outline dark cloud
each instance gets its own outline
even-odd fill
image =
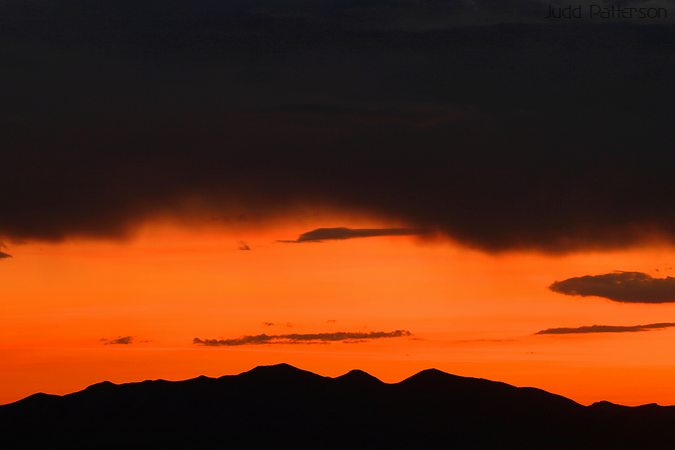
[[[626,326],[599,325],[585,326],[570,328],[551,328],[539,331],[535,334],[541,335],[552,334],[573,334],[596,333],[614,333],[637,332],[656,330],[672,327],[675,327],[675,323],[653,323],[653,324]]]
[[[209,346],[234,346],[264,344],[308,344],[338,342],[354,343],[377,339],[411,336],[411,332],[404,330],[396,330],[391,332],[343,332],[321,333],[295,334],[273,335],[262,334],[230,339],[207,339],[193,338],[193,344]]]
[[[250,251],[251,249],[251,248],[247,243],[243,241],[239,241],[238,248],[243,251]]]
[[[50,4],[37,0],[0,2],[0,42],[2,64],[0,143],[3,149],[3,174],[0,178],[0,238],[57,240],[72,236],[119,237],[153,214],[189,214],[197,204],[209,214],[264,220],[308,208],[333,208],[378,216],[406,227],[441,233],[468,245],[488,250],[535,249],[554,252],[633,245],[656,237],[675,241],[672,106],[675,102],[675,31],[670,21],[544,21],[548,2],[531,0],[418,1],[240,0],[196,2],[190,1],[74,0]]]
[[[5,253],[1,251],[0,252],[0,259],[12,258],[10,257],[13,257],[9,254]]]
[[[135,339],[133,336],[119,336],[119,337],[112,339],[102,339],[102,340],[105,344],[106,345],[129,345],[133,343],[134,343]]]
[[[365,229],[354,229],[342,227],[336,227],[334,228],[320,228],[301,234],[296,240],[282,241],[278,242],[296,243],[313,242],[319,242],[327,240],[343,240],[357,238],[362,238],[384,236],[418,235],[422,233],[416,230],[401,228]]]
[[[581,276],[555,282],[549,287],[553,291],[567,295],[604,297],[619,302],[644,303],[662,303],[675,302],[675,278],[671,277],[659,278],[654,278],[647,274],[639,272],[615,272],[609,274]]]

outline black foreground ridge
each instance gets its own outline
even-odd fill
[[[653,404],[630,408],[603,401],[587,407],[566,398],[533,388],[519,388],[503,383],[452,375],[433,369],[423,371],[399,383],[387,384],[362,371],[355,370],[336,378],[323,377],[285,364],[258,367],[239,375],[216,378],[203,377],[177,382],[160,380],[118,385],[108,382],[93,385],[82,391],[63,396],[36,394],[12,404],[0,406],[0,449],[306,449],[402,449],[419,450],[446,449],[652,449],[672,448],[675,436],[675,407],[663,407]]]

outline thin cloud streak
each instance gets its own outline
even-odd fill
[[[105,345],[129,345],[133,343],[135,338],[132,336],[119,336],[119,337],[112,339],[103,339]]]
[[[398,236],[419,235],[423,233],[419,230],[404,228],[387,228],[365,229],[356,229],[344,227],[335,227],[331,228],[320,228],[303,233],[295,240],[281,240],[278,242],[291,243],[322,242],[328,240],[344,240],[358,238],[362,238],[386,236]]]
[[[382,331],[372,332],[348,332],[293,334],[273,335],[264,334],[244,336],[239,338],[227,339],[208,339],[194,338],[193,343],[198,345],[211,346],[236,346],[249,345],[272,344],[308,344],[338,342],[345,342],[352,343],[363,342],[369,340],[400,337],[411,336],[412,332],[405,330],[397,330],[389,332]]]
[[[263,325],[267,327],[277,326],[290,327],[288,328],[293,327],[293,324],[290,322],[280,323],[267,321],[262,323],[264,324]]]
[[[554,282],[549,288],[555,292],[567,295],[580,296],[597,296],[620,302],[637,303],[664,303],[675,302],[675,278],[671,277],[659,278],[654,278],[647,274],[639,272],[617,272],[599,275],[587,275]]]
[[[541,335],[581,334],[600,333],[616,333],[639,332],[665,329],[666,328],[675,327],[675,323],[652,323],[652,324],[628,326],[600,325],[585,326],[569,328],[551,328],[539,331],[534,334]]]

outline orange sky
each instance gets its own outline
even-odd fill
[[[539,387],[586,404],[603,399],[630,405],[652,402],[675,405],[675,329],[636,333],[538,336],[533,333],[546,328],[600,324],[627,325],[675,321],[675,304],[642,305],[560,295],[546,288],[554,281],[582,275],[632,269],[658,276],[673,275],[673,247],[653,246],[622,251],[560,255],[529,253],[487,254],[446,242],[399,236],[300,244],[277,243],[276,239],[293,239],[304,231],[323,226],[371,227],[392,225],[355,218],[314,218],[254,228],[225,229],[216,222],[196,227],[157,222],[147,223],[128,239],[115,241],[72,240],[60,243],[29,242],[9,246],[13,258],[0,261],[2,287],[0,341],[0,403],[10,402],[39,391],[64,394],[103,380],[122,382],[159,378],[175,380],[204,375],[213,376],[237,373],[261,364],[285,362],[331,377],[361,367],[384,381],[395,382],[431,366],[452,373]],[[390,331],[408,329],[414,336],[355,343],[260,345],[229,347],[203,347],[192,344],[192,338],[234,338],[245,335],[356,331]],[[134,335],[132,345],[107,345],[101,340]],[[245,240],[253,250],[239,251],[238,241]]]

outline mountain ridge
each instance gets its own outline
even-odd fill
[[[361,370],[353,370],[336,377],[326,377],[286,364],[256,367],[240,374],[212,378],[203,376],[181,381],[152,380],[119,384],[103,382],[63,396],[39,393],[0,407],[0,447],[4,449],[155,449],[279,448],[284,449],[494,449],[582,449],[665,448],[675,436],[675,408],[653,404],[630,407],[600,401],[586,407],[564,397],[531,387],[519,387],[480,378],[461,377],[435,369],[424,370],[398,383],[386,383]]]
[[[204,381],[211,382],[237,377],[245,377],[256,378],[273,375],[273,379],[288,378],[292,374],[299,375],[309,378],[329,380],[376,381],[384,385],[398,385],[403,384],[437,382],[456,380],[497,384],[517,389],[541,391],[551,395],[566,398],[560,395],[551,393],[539,388],[528,386],[517,386],[484,378],[455,375],[435,368],[424,369],[398,382],[390,383],[382,381],[368,372],[358,369],[353,369],[341,375],[333,377],[319,375],[309,371],[301,369],[286,363],[268,365],[260,365],[235,375],[225,375],[218,377],[210,377],[203,375],[183,380],[170,381],[163,379],[146,380],[120,383],[116,383],[106,380],[92,384],[81,390],[61,395],[38,392],[16,401],[4,404],[0,404],[0,408],[17,404],[36,397],[62,398],[77,394],[116,387],[120,387],[153,383],[183,383]],[[656,403],[650,403],[642,405],[628,406],[602,400],[587,406],[589,407],[601,404],[610,404],[614,406],[631,408],[655,405],[661,407],[667,407],[671,405],[660,405]]]

